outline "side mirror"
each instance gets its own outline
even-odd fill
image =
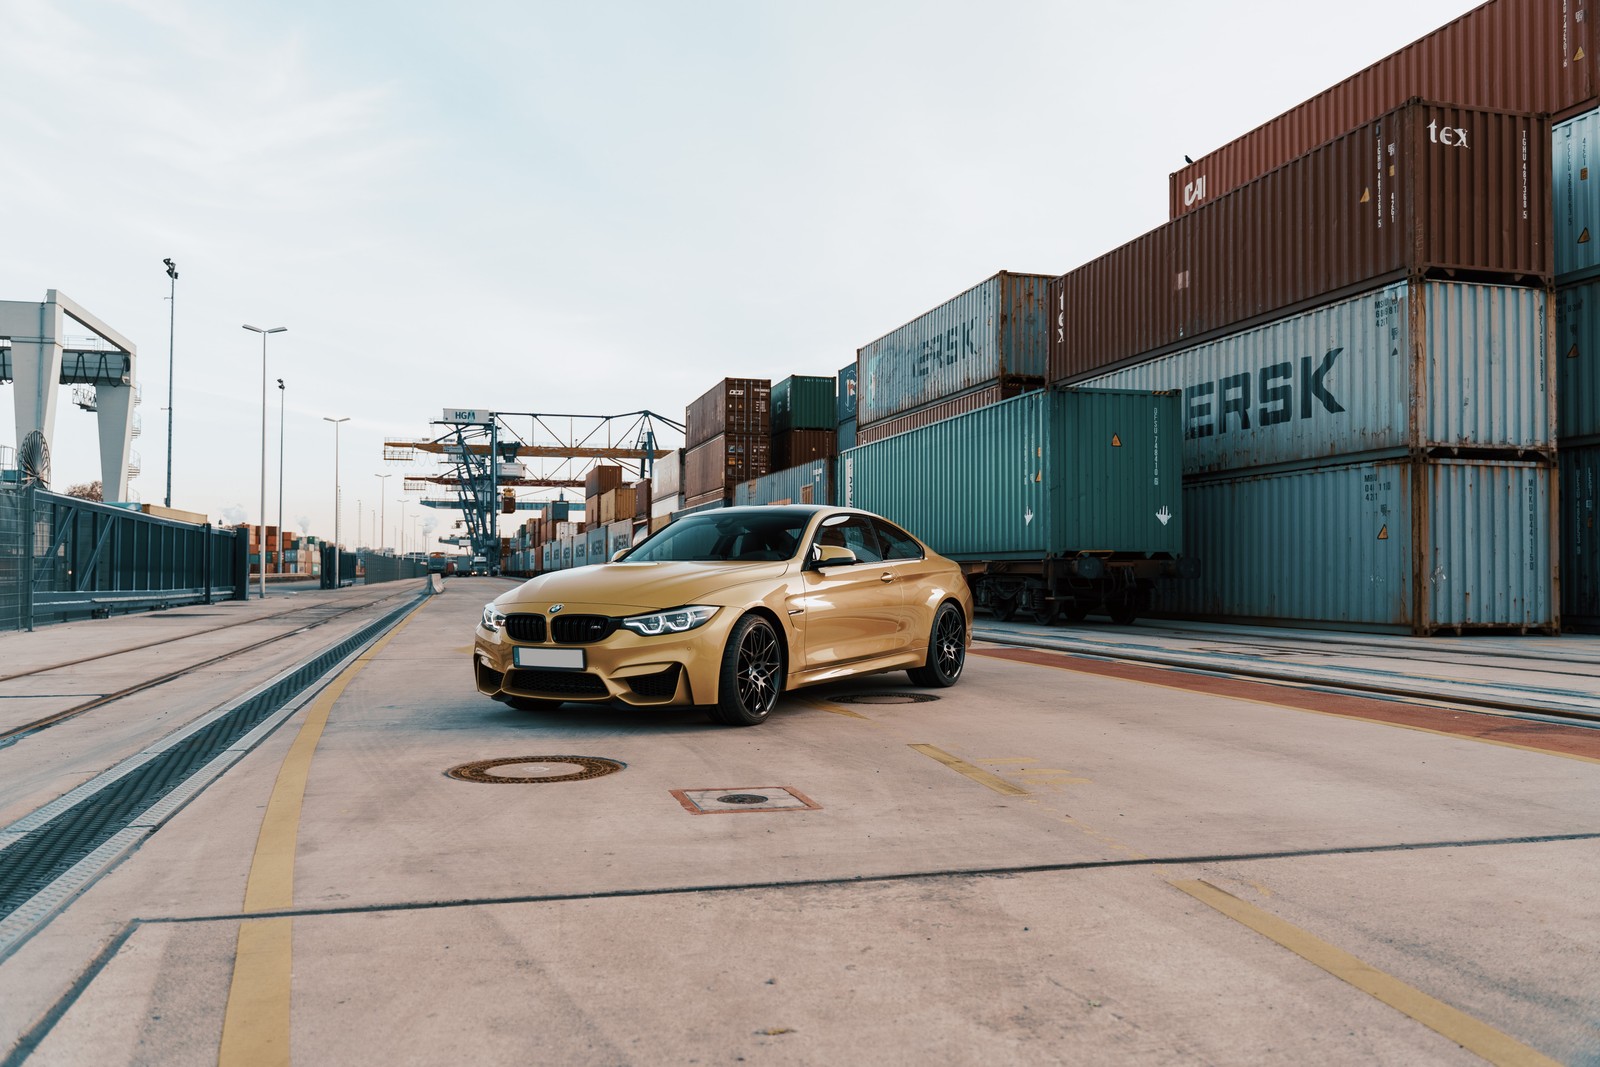
[[[613,553],[610,558],[609,562],[615,562],[621,559],[632,549],[628,548],[622,548]]]
[[[818,568],[855,564],[859,561],[853,551],[846,547],[826,545],[815,545],[813,549],[813,565]]]

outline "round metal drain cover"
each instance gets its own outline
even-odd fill
[[[745,793],[736,793],[716,797],[717,801],[722,803],[750,805],[769,803],[770,798],[764,795]]]
[[[868,692],[836,697],[834,698],[838,703],[880,705],[924,703],[938,701],[939,697],[929,693],[884,691],[882,692]]]
[[[505,758],[477,761],[453,767],[446,772],[447,776],[463,781],[502,784],[550,783],[586,780],[611,774],[624,769],[625,764],[611,759],[583,756],[561,755]],[[489,773],[492,768],[512,765],[537,765],[543,773],[520,776],[501,775]],[[549,765],[576,765],[578,771],[568,772],[562,767]]]

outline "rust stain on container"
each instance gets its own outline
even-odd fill
[[[1177,218],[1300,156],[1414,97],[1453,101],[1463,106],[1562,115],[1581,109],[1600,92],[1599,58],[1588,33],[1588,0],[1492,0],[1169,175],[1169,217]]]
[[[1051,381],[1078,381],[1094,373],[1183,346],[1408,275],[1547,285],[1551,274],[1550,225],[1550,123],[1548,117],[1413,101],[1198,209],[1190,212],[1057,279],[1052,286]]]

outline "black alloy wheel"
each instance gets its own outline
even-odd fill
[[[923,687],[942,688],[954,685],[963,671],[966,651],[966,623],[961,609],[953,603],[945,602],[937,612],[931,631],[927,661],[924,666],[907,671],[912,684]]]
[[[721,668],[718,703],[711,708],[712,719],[725,725],[750,726],[765,722],[776,704],[783,685],[783,657],[781,643],[771,623],[759,615],[747,615],[735,625],[724,651]]]

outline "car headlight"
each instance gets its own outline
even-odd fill
[[[493,632],[497,632],[504,628],[506,620],[506,615],[496,608],[495,603],[491,602],[485,605],[482,615],[482,625],[487,629]]]
[[[681,633],[697,628],[712,618],[719,609],[714,606],[690,606],[671,610],[623,618],[620,625],[643,636]]]

